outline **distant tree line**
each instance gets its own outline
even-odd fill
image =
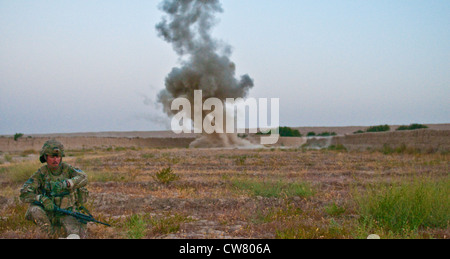
[[[367,132],[383,132],[390,131],[390,126],[388,125],[379,125],[377,126],[372,126],[368,128],[364,131],[360,130],[354,132],[354,134],[366,133]],[[398,131],[411,130],[424,129],[428,128],[428,126],[421,124],[413,124],[409,125],[404,125],[400,126],[395,130]]]

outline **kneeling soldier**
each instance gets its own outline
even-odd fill
[[[45,232],[51,237],[55,237],[62,226],[66,236],[76,234],[82,238],[86,237],[86,224],[71,216],[59,214],[55,212],[56,205],[59,208],[71,211],[79,211],[88,196],[88,191],[85,187],[88,181],[87,176],[84,172],[66,163],[61,162],[64,156],[64,146],[59,142],[55,140],[48,140],[43,146],[40,153],[40,161],[47,164],[43,166],[28,179],[20,191],[20,201],[30,204],[25,218],[34,222]]]

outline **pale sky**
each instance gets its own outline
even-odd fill
[[[450,1],[446,0],[241,0],[221,0],[224,12],[217,15],[218,22],[213,31],[214,37],[232,46],[233,52],[230,58],[236,65],[236,78],[248,73],[255,85],[248,97],[261,98],[280,98],[280,125],[285,126],[331,126],[430,123],[450,123]],[[165,130],[169,120],[151,101],[164,86],[164,80],[173,67],[179,67],[178,59],[171,46],[158,36],[155,27],[163,15],[158,6],[160,0],[103,0],[52,0],[0,0],[0,134],[64,133],[75,132]]]

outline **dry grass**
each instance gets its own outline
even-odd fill
[[[74,156],[66,157],[65,161],[84,170],[89,176],[90,202],[87,207],[99,220],[111,223],[113,227],[109,228],[101,225],[89,224],[90,238],[314,238],[365,238],[374,232],[384,238],[448,238],[449,203],[438,201],[449,196],[449,155],[440,153],[428,154],[413,153],[349,152],[338,150],[321,150],[315,151],[294,149],[222,150],[159,149],[123,149],[115,150],[92,150],[72,152]],[[42,238],[36,227],[22,220],[27,207],[17,200],[21,182],[35,163],[25,161],[2,165],[0,172],[1,189],[0,194],[0,238]],[[421,211],[422,216],[439,213],[439,224],[415,224],[412,228],[406,221],[403,230],[398,231],[376,218],[363,204],[379,204],[383,197],[387,200],[399,193],[385,191],[392,185],[402,192],[427,196],[428,201],[440,204],[440,208],[430,206]],[[158,180],[156,174],[170,167],[174,177],[168,184]],[[413,197],[394,202],[415,204]],[[17,177],[14,172],[20,168],[28,168]],[[408,204],[405,214],[413,213]],[[443,182],[447,185],[432,185],[437,182]],[[401,220],[394,215],[391,221]],[[385,212],[393,207],[386,207]]]

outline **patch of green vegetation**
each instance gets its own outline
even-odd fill
[[[148,228],[147,230],[148,223],[144,215],[132,215],[131,217],[127,218],[127,219],[124,224],[125,229],[126,233],[126,237],[129,239],[140,239],[144,238],[147,234]]]
[[[14,203],[6,209],[2,211],[2,219],[0,219],[0,236],[2,236],[1,232],[2,233],[8,231],[21,231],[25,229],[33,228],[34,226],[33,222],[26,220],[24,216],[28,208],[28,204],[25,204],[18,201],[18,199],[15,199]]]
[[[359,130],[352,133],[354,134],[360,134],[368,132],[385,132],[390,131],[390,126],[388,125],[380,125],[376,126],[372,126],[366,129],[365,131],[361,130]]]
[[[152,216],[147,214],[139,215],[136,214],[129,217],[126,220],[123,224],[124,231],[127,238],[132,239],[141,239],[146,237],[150,235],[164,235],[177,232],[180,230],[182,222],[183,223],[192,221],[192,219],[176,213],[175,214],[161,217]]]
[[[125,147],[114,147],[114,151],[118,152],[127,150],[127,148]]]
[[[24,136],[24,134],[22,133],[16,133],[14,136],[14,141],[16,141],[20,138]]]
[[[390,126],[388,125],[380,125],[376,126],[372,126],[367,129],[366,132],[385,132],[390,130]]]
[[[280,136],[285,137],[300,137],[303,135],[298,131],[300,130],[293,129],[289,127],[281,127],[280,126],[279,131]]]
[[[165,217],[162,218],[152,217],[149,220],[150,225],[151,223],[152,228],[152,232],[154,235],[161,234],[161,235],[173,233],[180,231],[181,223],[190,222],[193,220],[189,218],[179,214],[175,214]]]
[[[262,181],[258,180],[238,179],[234,179],[232,182],[232,186],[238,190],[249,192],[252,196],[273,197],[308,197],[313,195],[313,190],[309,184],[305,183],[296,183],[281,181]]]
[[[152,159],[156,156],[152,153],[145,153],[140,156],[144,159]]]
[[[169,168],[164,168],[160,170],[153,175],[152,176],[154,180],[158,182],[166,185],[171,183],[172,182],[181,179],[179,178],[181,177],[174,173],[171,167],[167,167]]]
[[[359,134],[366,133],[364,131],[360,130],[353,132],[353,134]]]
[[[350,229],[345,226],[340,224],[336,221],[332,219],[320,226],[307,224],[307,220],[298,218],[297,221],[292,222],[288,222],[285,226],[276,229],[275,236],[278,239],[336,239],[343,238],[351,236],[351,227]]]
[[[8,166],[1,168],[0,169],[0,174],[5,176],[8,182],[15,184],[21,183],[25,183],[31,175],[37,171],[41,166],[41,164],[37,161],[34,161],[30,162],[14,163]]]
[[[390,145],[386,144],[385,144],[381,150],[382,153],[386,155],[395,154],[393,153],[400,154],[416,154],[421,153],[421,151],[415,148],[405,146],[407,145],[405,144],[401,144],[400,146],[393,148]],[[434,153],[432,152],[431,152],[429,153]]]
[[[398,131],[411,130],[424,129],[428,128],[428,126],[421,124],[412,124],[408,126],[404,125],[400,126],[395,130]]]
[[[279,135],[282,137],[301,137],[302,135],[299,130],[293,129],[289,127],[279,127]],[[269,135],[273,133],[273,130],[272,130],[268,133],[264,133],[258,132],[257,135]]]
[[[302,214],[302,210],[291,205],[289,205],[285,208],[268,208],[267,211],[262,211],[258,210],[252,215],[253,219],[252,221],[255,223],[259,224],[270,223],[276,221],[281,221],[281,222],[294,218],[298,217]]]
[[[340,206],[333,202],[334,203],[332,203],[328,205],[324,208],[326,213],[330,216],[339,216],[346,212],[346,208],[342,206]]]
[[[415,233],[420,229],[430,228],[443,229],[447,229],[450,221],[450,179],[448,176],[445,180],[441,181],[432,180],[427,178],[417,179],[411,182],[404,182],[391,185],[381,185],[381,184],[370,186],[365,193],[358,193],[356,196],[356,201],[358,205],[358,211],[360,215],[360,223],[363,228],[369,230],[373,229],[396,235],[402,235],[410,236]]]
[[[336,145],[332,145],[328,147],[328,150],[339,151],[347,151],[347,149],[344,145],[340,144]]]

